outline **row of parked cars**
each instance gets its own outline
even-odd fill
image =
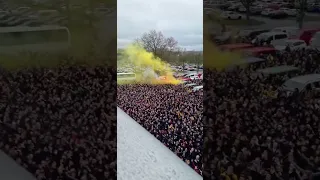
[[[293,17],[297,16],[297,9],[288,7],[289,6],[281,5],[283,6],[278,5],[268,4],[257,4],[259,5],[251,6],[250,9],[250,14],[255,15],[260,15],[272,18],[280,18]],[[232,11],[233,12],[246,13],[247,11],[246,7],[243,6],[242,3],[235,3],[229,7],[223,8],[223,10],[227,10],[228,12]]]
[[[37,26],[47,24],[47,25],[54,24],[64,25],[68,22],[66,17],[61,15],[58,11],[54,10],[40,10],[35,12],[30,10],[28,7],[21,7],[14,10],[8,11],[0,11],[0,26],[2,27],[15,26],[21,25],[19,26]]]
[[[184,67],[182,66],[171,66],[171,68],[175,71],[194,71],[201,70],[203,69],[203,65],[199,65],[199,66],[197,65],[187,64],[186,63]]]
[[[32,8],[28,7],[9,8],[9,7],[5,5],[1,5],[2,8],[5,7],[5,9],[0,9],[0,27],[17,26],[19,25],[24,26],[28,26],[51,25],[58,25],[65,26],[67,23],[67,17],[60,12],[60,11],[52,9],[52,10],[48,9],[44,10],[33,10]],[[94,13],[98,16],[102,16],[107,14],[111,12],[112,10],[108,8],[96,8]],[[72,8],[79,8],[81,7],[76,6]],[[61,9],[65,9],[64,5],[63,7],[62,5]],[[91,13],[88,10],[87,14]]]
[[[224,43],[231,39],[238,38],[250,40],[252,44],[263,45],[267,45],[278,46],[281,50],[280,46],[288,45],[293,48],[296,47],[307,47],[320,49],[320,27],[318,28],[304,29],[300,30],[299,28],[295,27],[279,27],[272,29],[249,29],[240,31],[237,35],[233,36],[227,32],[220,36],[214,36],[214,41],[218,44]]]
[[[260,8],[262,7],[265,8],[271,8],[276,10],[282,8],[294,9],[298,9],[300,8],[300,4],[299,1],[294,2],[290,1],[274,0],[259,0],[261,1],[257,1],[253,2],[251,8],[253,12],[256,12],[258,10],[265,10]],[[219,5],[220,9],[227,10],[236,10],[245,12],[245,8],[242,4],[241,1],[233,0],[229,0],[231,1],[226,1],[226,2]],[[308,12],[314,12],[319,13],[320,11],[320,3],[315,1],[306,1],[307,5],[306,4],[305,10]]]
[[[263,16],[266,16],[272,18],[277,18],[277,19],[281,18],[285,18],[289,16],[296,16],[296,11],[289,12],[292,10],[288,10],[288,12],[282,11],[284,10],[279,10],[265,9],[265,10],[261,12],[262,17]],[[223,19],[235,20],[239,19],[238,20],[243,18],[243,14],[238,13],[234,11],[225,11],[221,13],[220,16]],[[259,13],[260,15],[260,12]]]
[[[320,3],[318,2],[313,2],[315,3],[308,4],[306,10],[307,12],[320,13]]]

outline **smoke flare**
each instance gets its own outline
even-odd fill
[[[181,81],[173,76],[174,73],[169,64],[165,62],[151,53],[146,51],[144,48],[137,44],[132,44],[125,48],[122,54],[122,60],[126,62],[125,64],[130,64],[133,68],[134,73],[136,74],[136,78],[137,78],[136,82],[142,84],[177,84],[181,83]],[[118,84],[121,84],[125,82],[122,82],[118,81]]]

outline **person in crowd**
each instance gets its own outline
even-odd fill
[[[283,51],[265,58],[265,62],[258,65],[250,65],[245,67],[219,71],[212,69],[206,70],[206,91],[204,99],[204,135],[204,154],[203,158],[204,166],[203,172],[205,179],[220,179],[227,180],[231,179],[254,180],[306,180],[319,178],[320,166],[320,108],[320,99],[310,92],[301,93],[296,89],[292,96],[288,96],[280,90],[281,84],[290,77],[286,75],[279,75],[268,77],[252,76],[256,69],[285,65],[297,66],[301,70],[296,75],[319,73],[320,65],[320,51],[312,49],[301,49],[299,50]]]
[[[202,118],[203,108],[202,99],[203,91],[201,90],[193,92],[182,84],[178,85],[162,85],[140,84],[129,84],[118,86],[117,97],[117,105],[152,134],[160,141],[198,173],[202,175],[202,165],[203,129]],[[200,84],[201,80],[196,80],[194,83]]]
[[[14,71],[7,71],[1,68],[0,78],[0,149],[12,157],[18,163],[29,171],[39,180],[95,180],[114,179],[116,176],[116,135],[116,106],[115,102],[116,94],[116,83],[115,68],[104,67],[66,66],[62,66],[58,68],[30,68]]]

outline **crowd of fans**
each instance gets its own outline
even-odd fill
[[[115,68],[103,67],[85,67],[77,66],[69,67],[67,66],[53,69],[42,68],[13,71],[0,70],[0,149],[12,157],[18,163],[29,171],[39,180],[91,180],[114,179],[116,175],[116,107],[115,101],[116,95],[116,72]]]
[[[203,125],[202,121],[203,105],[202,100],[203,94],[203,90],[193,92],[183,85],[162,85],[140,84],[129,84],[125,85],[118,85],[117,102],[118,106],[134,119],[183,160],[197,172],[202,175],[202,159],[203,137]],[[195,83],[202,83],[197,79]]]
[[[319,73],[320,67],[320,54],[319,50],[303,49],[293,51],[287,48],[286,51],[280,52],[274,55],[261,55],[266,61],[262,63],[252,64],[245,68],[236,68],[223,71],[206,70],[204,106],[204,130],[204,170],[203,174],[206,179],[225,180],[295,180],[320,179],[317,174],[320,170],[320,99],[312,95],[312,88],[301,94],[294,94],[288,97],[281,90],[280,85],[286,80],[292,77],[287,74],[265,77],[252,75],[257,69],[282,65],[292,65],[301,69],[296,75]]]

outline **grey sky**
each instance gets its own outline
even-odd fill
[[[117,18],[118,48],[124,47],[135,39],[139,37],[144,33],[154,29],[163,33],[166,37],[171,36],[177,40],[180,46],[189,50],[203,50],[203,44],[202,37],[203,31],[203,0],[131,0],[117,0]]]

